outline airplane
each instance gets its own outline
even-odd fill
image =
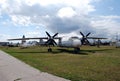
[[[52,50],[51,46],[56,46],[65,47],[74,48],[74,52],[77,53],[80,51],[80,46],[85,44],[89,44],[89,41],[86,39],[103,39],[105,38],[93,37],[87,37],[91,34],[89,33],[85,36],[81,31],[80,33],[82,36],[81,40],[79,37],[75,36],[74,36],[67,38],[67,39],[68,40],[63,40],[63,38],[66,39],[66,38],[67,37],[55,37],[59,34],[57,33],[55,33],[52,37],[46,30],[46,33],[48,37],[41,37],[29,38],[25,38],[24,34],[22,38],[12,39],[8,39],[9,41],[14,40],[22,40],[22,43],[21,43],[24,47],[24,42],[25,44],[26,40],[34,39],[38,39],[41,41],[39,42],[43,44],[44,43],[44,45],[48,45],[49,46],[48,51],[48,52],[52,52]],[[43,42],[43,38],[44,39],[48,40],[46,42]],[[55,39],[58,39],[58,45],[55,40]]]
[[[40,44],[48,45],[49,46],[48,51],[48,52],[52,52],[51,46],[56,46],[65,47],[69,47],[74,48],[74,52],[75,50],[76,52],[81,50],[80,49],[79,47],[81,46],[81,42],[79,38],[77,37],[71,37],[67,40],[62,40],[62,37],[55,37],[59,34],[57,33],[55,33],[52,37],[46,30],[46,33],[48,37],[41,37],[29,38],[25,38],[25,36],[24,34],[22,38],[10,39],[8,39],[8,41],[19,40],[23,41],[21,42],[21,46],[26,47],[27,45],[26,44],[26,40],[35,39],[39,39],[40,40]],[[48,40],[45,42],[43,42],[43,38],[44,39]],[[55,40],[56,38],[58,41],[58,45]]]

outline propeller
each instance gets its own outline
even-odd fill
[[[82,39],[81,40],[82,44],[90,44],[88,40],[87,41],[87,37],[92,33],[89,32],[86,36],[81,32],[79,33],[82,35]]]
[[[46,33],[48,37],[48,39],[45,44],[50,45],[54,45],[52,46],[56,45],[57,45],[57,44],[54,39],[58,34],[59,33],[57,33],[52,36],[47,32]]]

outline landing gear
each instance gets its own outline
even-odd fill
[[[50,48],[48,48],[48,52],[52,52],[52,49]]]
[[[74,53],[79,53],[80,52],[80,48],[76,47],[75,49],[74,47]]]

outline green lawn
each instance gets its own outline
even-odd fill
[[[38,69],[41,71],[47,72],[64,78],[69,79],[73,81],[120,81],[120,48],[118,48],[107,46],[103,46],[100,48],[95,47],[91,46],[83,46],[82,48],[81,46],[81,51],[79,54],[75,54],[71,51],[74,49],[70,48],[62,49],[58,47],[53,47],[53,51],[52,53],[48,53],[47,51],[47,47],[32,47],[24,49],[20,49],[19,47],[13,47],[9,48],[1,47],[1,49],[15,57]]]

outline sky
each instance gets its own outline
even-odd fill
[[[90,36],[93,36],[98,37],[96,36],[102,37],[106,37],[110,39],[115,38],[116,34],[120,35],[120,14],[119,9],[120,11],[120,5],[119,7],[120,0],[0,0],[0,40],[1,42],[6,41],[10,38],[19,38],[23,36],[21,35],[25,35],[27,37],[40,37],[47,36],[45,32],[46,31],[47,31],[52,35],[57,32],[59,33],[59,36],[77,36],[81,37],[80,32],[79,34],[80,31],[86,34],[89,32],[91,32]]]

